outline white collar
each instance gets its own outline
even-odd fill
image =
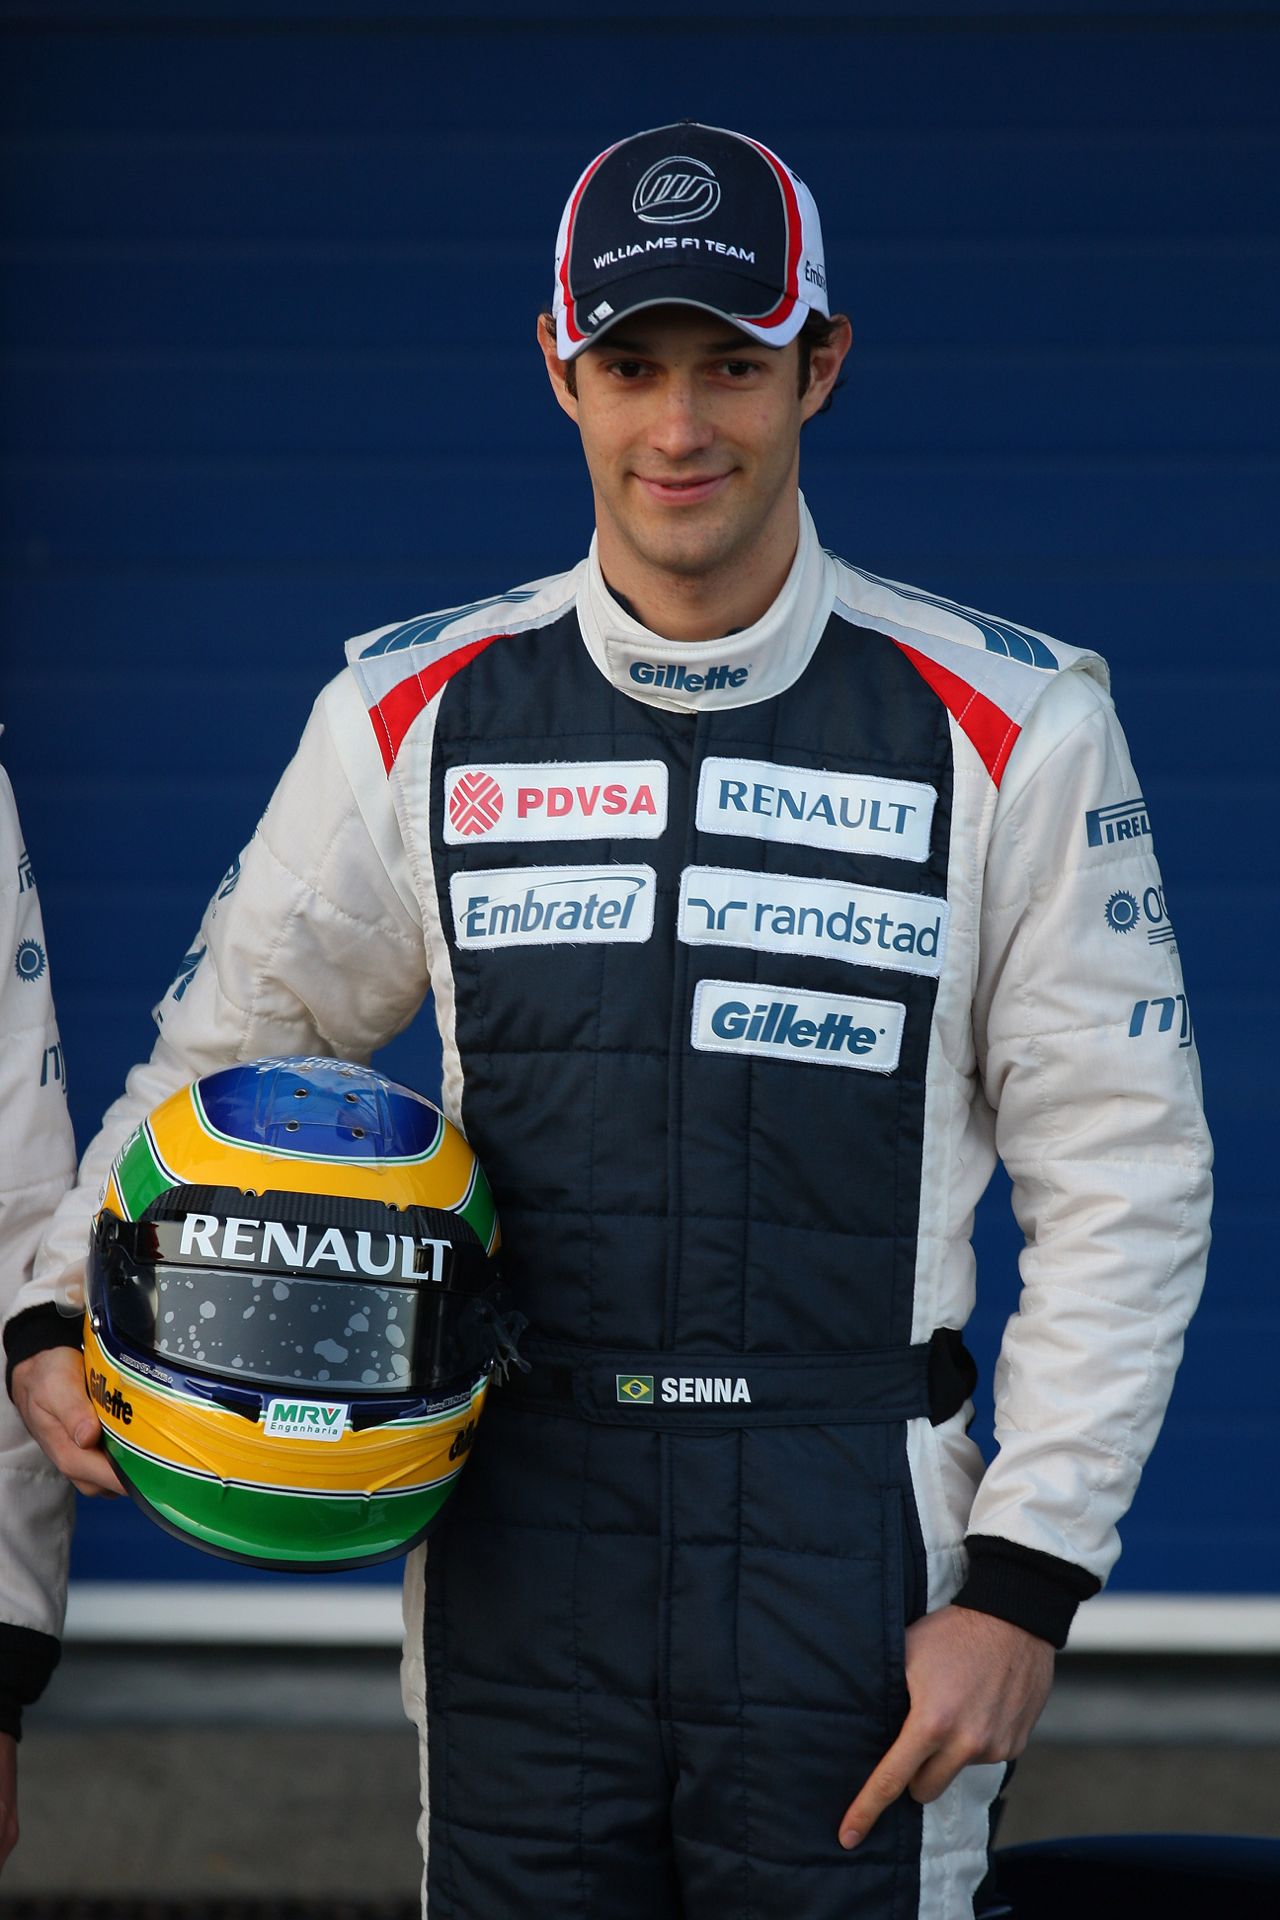
[[[654,634],[631,615],[608,590],[601,572],[594,535],[576,600],[584,642],[599,671],[619,690],[645,704],[680,711],[739,707],[772,698],[794,683],[806,667],[825,628],[835,598],[836,568],[819,544],[811,516],[801,494],[799,543],[792,566],[777,598],[755,624],[721,639],[680,643]]]

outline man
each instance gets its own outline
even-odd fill
[[[797,487],[800,429],[829,401],[851,333],[829,310],[818,216],[805,186],[759,142],[687,122],[619,142],[588,167],[566,205],[541,345],[555,398],[579,428],[596,501],[596,542],[572,572],[355,640],[243,860],[214,897],[189,967],[157,1010],[161,1039],[111,1112],[45,1248],[45,1298],[75,1287],[95,1182],[127,1130],[176,1083],[231,1059],[318,1048],[363,1057],[406,1025],[432,982],[444,1051],[443,1103],[477,1148],[499,1199],[510,1277],[536,1329],[533,1373],[498,1394],[449,1525],[424,1555],[408,1569],[406,1690],[423,1735],[425,1912],[454,1920],[532,1912],[618,1919],[966,1915],[985,1868],[989,1804],[1041,1708],[1072,1614],[1116,1558],[1116,1527],[1156,1433],[1203,1270],[1209,1162],[1189,1035],[1136,1009],[1184,1003],[1173,944],[1137,923],[1158,882],[1144,810],[1096,657],[846,566],[822,551]],[[974,1296],[969,1228],[999,1149],[1027,1236],[1022,1309],[1007,1331],[998,1377],[1000,1456],[986,1473],[965,1434],[972,1370],[958,1338]],[[16,1328],[18,1400],[55,1461],[105,1486],[72,1356],[47,1351],[59,1323],[38,1301]]]
[[[0,767],[0,1083],[0,1314],[6,1312],[30,1277],[41,1230],[75,1175],[74,1141],[66,1103],[66,1080],[51,991],[46,947],[33,866],[27,854],[8,777]],[[49,1465],[6,1397],[0,1399],[0,1870],[18,1838],[17,1751],[24,1708],[39,1698],[59,1657],[72,1507],[71,1488]]]

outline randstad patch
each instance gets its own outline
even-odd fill
[[[491,842],[533,842],[660,837],[666,826],[668,806],[668,768],[661,761],[613,762],[488,763],[456,767],[445,774],[445,844],[460,845],[484,838]]]
[[[641,1404],[652,1404],[654,1400],[654,1379],[652,1375],[621,1376],[616,1376],[616,1391],[618,1401],[622,1403]]]
[[[682,873],[678,918],[678,937],[690,945],[721,945],[791,955],[807,954],[863,966],[936,977],[941,973],[947,921],[946,901],[934,896],[885,890],[797,875],[752,872],[695,866]]]
[[[321,1403],[276,1397],[268,1403],[264,1423],[264,1433],[270,1437],[281,1437],[334,1443],[340,1439],[346,1425],[348,1406],[342,1403]]]

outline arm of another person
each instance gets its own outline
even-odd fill
[[[85,1255],[92,1220],[112,1162],[124,1142],[156,1104],[197,1076],[232,1063],[272,1055],[322,1055],[363,1061],[409,1024],[429,988],[425,947],[391,795],[373,732],[353,680],[344,672],[321,693],[296,753],[248,847],[216,889],[176,978],[154,1012],[160,1033],[150,1059],[134,1067],[84,1157],[77,1185],[58,1208],[41,1246],[36,1272],[6,1333],[13,1395],[29,1427],[55,1465],[86,1493],[119,1491],[101,1444],[101,1426],[88,1399],[78,1355]]]
[[[65,1099],[65,1070],[54,1012],[44,932],[32,867],[26,855],[9,781],[0,768],[0,1318],[4,1317],[30,1276],[42,1227],[75,1176],[74,1142]],[[17,1751],[23,1708],[38,1699],[59,1657],[71,1522],[71,1491],[46,1461],[6,1397],[0,1395],[0,1867],[17,1840]]]
[[[1211,1158],[1187,1003],[1158,871],[1140,803],[1125,817],[1130,837],[1109,837],[1097,810],[1138,801],[1140,790],[1110,701],[1092,681],[1072,673],[1048,690],[1010,760],[989,856],[974,1028],[984,1091],[996,1114],[996,1144],[1012,1180],[1014,1211],[1025,1236],[1020,1304],[1006,1331],[995,1376],[997,1454],[980,1485],[968,1528],[969,1576],[954,1603],[916,1622],[907,1632],[908,1716],[900,1735],[841,1820],[841,1842],[852,1846],[903,1791],[932,1801],[967,1763],[1010,1760],[1022,1751],[1051,1687],[1054,1650],[1063,1645],[1077,1605],[1098,1590],[1119,1553],[1118,1530],[1162,1421],[1207,1258]]]

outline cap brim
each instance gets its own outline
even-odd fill
[[[579,338],[570,333],[564,306],[556,304],[557,349],[561,359],[568,361],[612,332],[621,321],[641,311],[664,305],[688,306],[714,315],[768,347],[782,348],[798,336],[812,308],[802,299],[779,300],[776,293],[750,278],[728,272],[700,273],[683,266],[662,268],[627,276],[624,281],[579,294],[574,304],[578,314],[595,311],[600,303],[608,302],[612,309],[600,324]],[[772,320],[771,311],[781,316]]]

